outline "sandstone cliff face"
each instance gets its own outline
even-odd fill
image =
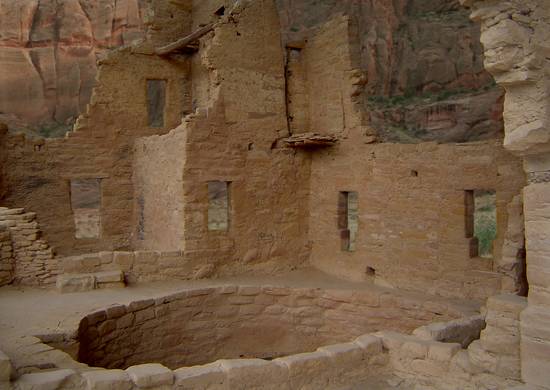
[[[1,0],[0,8],[0,117],[17,129],[28,127],[49,132],[62,125],[69,125],[88,103],[95,80],[97,58],[103,51],[131,43],[144,35],[144,18],[146,11],[145,0]]]
[[[461,142],[491,138],[502,133],[502,90],[494,85],[493,78],[483,69],[483,52],[479,39],[479,26],[469,20],[468,11],[461,7],[457,0],[277,0],[280,12],[284,40],[291,43],[308,39],[316,28],[340,13],[349,16],[355,31],[350,38],[353,43],[356,66],[364,71],[367,79],[365,107],[371,119],[369,123],[379,131],[381,141],[402,142],[436,141],[447,142]]]

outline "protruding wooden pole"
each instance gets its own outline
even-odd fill
[[[174,51],[181,49],[187,46],[197,40],[211,31],[215,28],[216,24],[211,23],[197,30],[191,34],[181,39],[162,47],[156,49],[155,53],[160,56],[168,55]]]

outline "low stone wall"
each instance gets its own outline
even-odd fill
[[[10,233],[6,225],[0,225],[0,286],[2,286],[11,283],[14,277],[14,262],[11,240]]]
[[[127,306],[117,305],[88,315],[81,321],[78,334],[80,344],[79,360],[89,365],[110,368],[123,368],[152,361],[161,363],[171,368],[206,363],[222,358],[274,358],[300,352],[311,351],[322,345],[345,341],[365,333],[386,329],[407,332],[427,323],[439,320],[448,320],[461,315],[441,302],[418,301],[390,292],[382,292],[376,289],[362,290],[343,290],[297,289],[274,287],[246,287],[226,286],[185,291],[161,298],[134,302]]]
[[[25,374],[14,382],[15,388],[72,390],[123,389],[127,390],[148,388],[168,390],[175,389],[186,389],[193,390],[202,389],[219,390],[245,389],[249,390],[312,389],[336,389],[362,381],[385,370],[388,360],[383,348],[381,339],[372,335],[362,335],[352,342],[321,347],[317,351],[284,357],[270,361],[254,359],[221,360],[206,365],[180,368],[173,371],[159,363],[152,363],[132,366],[124,370],[105,370],[101,369],[79,372],[73,369],[58,369]]]
[[[133,252],[125,251],[108,251],[103,252],[60,258],[59,262],[61,274],[88,274],[109,271],[124,271],[126,281],[130,283],[155,281],[171,279],[199,279],[212,276],[213,267],[198,259],[194,262],[187,259],[182,251],[171,251],[167,252],[155,251],[137,251]]]
[[[6,227],[10,234],[11,245],[13,250],[12,255],[14,263],[14,270],[13,278],[16,283],[28,285],[47,285],[55,283],[56,277],[58,273],[57,266],[57,260],[54,259],[53,252],[46,241],[41,238],[41,234],[35,213],[27,213],[23,208],[11,209],[0,206],[0,224]]]
[[[425,388],[473,390],[482,389],[508,389],[520,384],[520,342],[519,319],[520,312],[526,307],[526,299],[512,294],[505,294],[488,298],[485,319],[487,326],[482,330],[480,339],[473,341],[467,349],[462,349],[460,343],[441,343],[424,337],[429,326],[416,329],[412,336],[391,332],[381,332],[376,335],[383,339],[384,346],[389,352],[390,364],[394,373],[405,380],[409,380]],[[453,329],[455,320],[440,328]]]

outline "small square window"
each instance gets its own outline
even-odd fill
[[[165,121],[166,89],[166,80],[159,80],[151,79],[147,81],[147,101],[148,123],[149,126],[155,128],[160,128],[164,127]]]
[[[101,205],[101,179],[92,178],[94,179],[79,179],[71,180],[70,185],[70,190],[71,206],[73,213],[75,225],[75,237],[78,239],[91,239],[100,237],[101,223],[101,217],[100,213]]]
[[[229,192],[230,182],[220,181],[210,181],[208,184],[208,231],[229,231],[229,214],[230,201]]]

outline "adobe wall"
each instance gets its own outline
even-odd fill
[[[364,110],[360,105],[364,96],[361,92],[367,80],[365,74],[359,69],[359,60],[355,54],[357,49],[358,42],[348,17],[338,16],[327,22],[308,42],[304,50],[304,58],[308,90],[309,106],[310,130],[322,134],[337,134],[346,138],[348,130],[369,131],[361,128],[364,123]]]
[[[151,54],[151,47],[145,44],[138,47],[128,47],[113,52],[105,59],[100,61],[98,83],[86,113],[79,118],[74,130],[63,139],[27,139],[22,135],[5,135],[2,147],[5,152],[4,185],[6,189],[0,202],[9,207],[23,207],[36,212],[47,239],[59,254],[66,255],[101,250],[126,248],[130,245],[132,230],[133,196],[132,177],[133,143],[136,138],[149,135],[165,133],[179,124],[183,113],[190,109],[190,87],[186,77],[189,68],[183,63],[162,59]],[[70,199],[70,179],[90,178],[101,179],[101,233],[99,239],[75,239],[75,231]],[[167,79],[165,119],[164,126],[160,128],[148,127],[146,99],[146,79]]]
[[[366,267],[374,267],[377,278],[395,287],[419,290],[441,295],[483,299],[501,290],[500,275],[490,273],[501,254],[502,239],[507,229],[507,206],[525,183],[520,161],[501,149],[500,140],[489,142],[453,145],[422,144],[414,145],[381,144],[375,145],[352,145],[351,141],[342,143],[330,151],[315,153],[312,162],[310,236],[313,243],[311,259],[314,265],[327,272],[355,280],[367,280]],[[465,214],[464,191],[469,189],[495,189],[497,194],[497,239],[495,243],[494,260],[482,258],[469,259],[470,240],[465,236]],[[357,191],[359,199],[359,225],[355,252],[342,252],[338,224],[338,196],[340,191]]]
[[[207,69],[210,82],[206,108],[202,106],[186,125],[187,136],[185,150],[184,183],[185,256],[190,260],[201,259],[224,273],[270,272],[290,269],[304,264],[308,254],[307,237],[307,203],[309,172],[308,157],[278,146],[277,140],[287,135],[284,68],[277,13],[272,1],[254,1],[238,9],[231,20],[220,25],[210,37],[202,42],[200,65],[193,63],[193,74]],[[230,182],[230,226],[227,232],[207,231],[207,182],[215,180]]]

